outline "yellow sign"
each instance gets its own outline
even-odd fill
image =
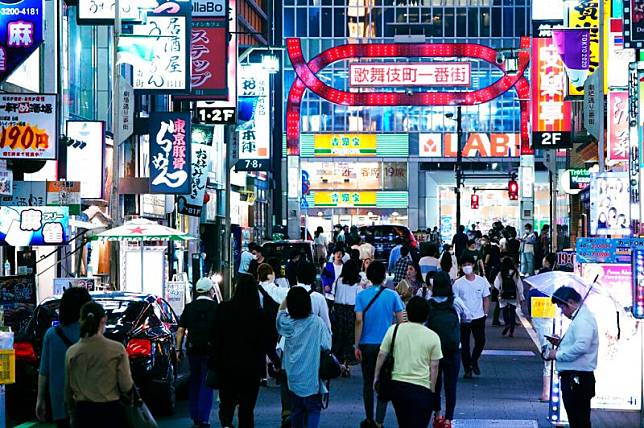
[[[600,52],[599,37],[599,0],[580,0],[575,6],[570,5],[569,13],[568,28],[588,28],[590,35],[590,56],[589,75],[594,73],[599,65],[599,56]],[[608,40],[609,23],[611,10],[611,0],[604,0],[604,18],[604,41]],[[584,86],[576,87],[569,83],[568,95],[575,96],[580,96],[584,95]],[[607,62],[604,58],[604,76],[607,72]],[[604,46],[604,55],[607,55],[606,46]]]
[[[316,157],[357,157],[364,156],[375,157],[377,153],[377,138],[375,134],[316,134],[314,137],[314,153]]]
[[[319,207],[375,207],[377,200],[377,192],[345,192],[341,191],[335,192],[319,191],[315,191],[314,196],[314,206]]]
[[[554,318],[556,314],[556,310],[557,308],[555,304],[553,304],[550,297],[531,297],[531,316],[534,318]]]

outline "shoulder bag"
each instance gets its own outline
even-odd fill
[[[393,353],[397,332],[400,324],[396,324],[394,331],[392,340],[389,351],[385,359],[381,368],[377,383],[376,382],[375,389],[379,400],[386,402],[391,401],[392,397],[392,385],[393,381],[392,378],[395,362]]]
[[[136,386],[133,386],[130,392],[123,395],[120,401],[126,423],[126,428],[158,428],[158,425],[147,406],[142,399]]]

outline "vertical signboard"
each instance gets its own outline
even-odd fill
[[[534,38],[532,46],[532,56],[533,60],[532,79],[533,148],[553,149],[568,148],[572,147],[570,132],[571,114],[570,102],[564,100],[566,80],[564,66],[557,51],[552,38]]]
[[[644,47],[644,4],[639,0],[623,0],[624,34],[624,43],[626,48],[640,48]]]
[[[56,96],[41,94],[13,94],[5,93],[0,95],[0,159],[26,158],[39,160],[56,159]]]
[[[105,141],[105,125],[103,121],[67,121],[66,135],[70,139],[67,149],[67,161],[66,178],[71,181],[77,181],[81,183],[81,197],[85,199],[101,199],[103,195],[103,157]]]
[[[629,139],[628,106],[628,91],[614,91],[608,93],[608,138],[607,161],[614,162],[624,162],[628,160],[630,140]]]
[[[191,83],[191,98],[209,98],[213,96],[224,97],[228,95],[227,55],[228,33],[226,20],[193,20],[191,43],[190,49],[192,62]]]
[[[213,139],[213,126],[192,125],[192,144],[191,163],[192,173],[191,178],[190,193],[187,195],[178,196],[177,201],[178,213],[196,217],[200,217],[204,203],[204,199],[210,163],[209,156]]]
[[[133,134],[134,128],[134,91],[129,82],[122,77],[119,77],[120,81],[119,87],[121,95],[122,95],[121,108],[118,112],[118,121],[120,144],[126,140]]]
[[[191,135],[191,117],[189,112],[169,112],[165,113],[150,113],[150,193],[161,194],[189,194],[191,183],[191,151],[190,147]]]
[[[237,169],[252,170],[266,170],[268,166],[267,161],[270,157],[270,143],[271,139],[270,120],[270,97],[269,74],[259,65],[241,66],[238,82],[238,125],[239,155],[240,161],[236,164]]]
[[[631,48],[624,48],[623,23],[622,19],[611,19],[608,43],[607,70],[606,80],[609,88],[626,88],[628,85],[628,64],[635,61],[635,50]]]
[[[23,63],[30,55],[34,53],[43,41],[43,19],[44,15],[43,0],[0,0],[0,81],[3,81]]]
[[[640,159],[641,143],[640,143],[642,128],[642,107],[640,103],[641,77],[638,67],[638,63],[630,63],[629,68],[628,106],[630,134],[629,139],[629,155],[628,162],[630,201],[631,224],[631,229],[635,235],[641,232],[640,220],[641,222],[640,191],[640,170],[644,165],[644,160]]]
[[[604,19],[599,17],[599,1],[604,1],[604,12],[610,11],[610,1],[604,0],[581,0],[569,6],[568,26],[571,28],[588,28],[590,33],[590,56],[589,71],[592,75],[599,65],[599,57],[600,51],[599,38],[599,19]],[[568,95],[575,96],[580,96],[584,94],[584,89],[583,85],[577,86],[570,84],[568,87]]]

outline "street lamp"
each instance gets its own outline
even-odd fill
[[[457,106],[456,120],[457,124],[457,147],[455,172],[456,188],[455,186],[456,202],[456,228],[461,225],[461,197],[462,175],[462,155],[463,145],[462,114],[461,106]],[[454,119],[454,114],[450,112],[444,115],[449,119]]]

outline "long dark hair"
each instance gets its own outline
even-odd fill
[[[440,267],[443,272],[445,272],[449,273],[451,270],[453,266],[452,256],[450,252],[449,251],[445,251],[442,256],[440,260]]]
[[[514,279],[514,277],[517,273],[517,269],[513,259],[510,257],[504,257],[501,261],[500,273],[501,273],[502,278],[509,278]],[[510,275],[510,270],[514,270],[514,275]]]
[[[107,315],[102,305],[94,301],[90,301],[83,305],[80,312],[80,337],[83,338],[91,337],[97,334],[100,326],[101,319]]]
[[[415,275],[415,279],[417,283],[422,284],[424,283],[424,279],[423,279],[421,271],[419,265],[415,263],[410,263],[408,266],[408,270],[410,266],[414,269],[416,273]]]
[[[236,285],[236,288],[233,296],[231,302],[237,313],[243,313],[247,314],[259,311],[261,307],[260,304],[257,281],[250,275],[240,275]]]
[[[359,283],[361,279],[359,274],[360,270],[359,264],[355,259],[351,259],[343,264],[342,271],[339,277],[345,285],[349,285],[351,286]]]

